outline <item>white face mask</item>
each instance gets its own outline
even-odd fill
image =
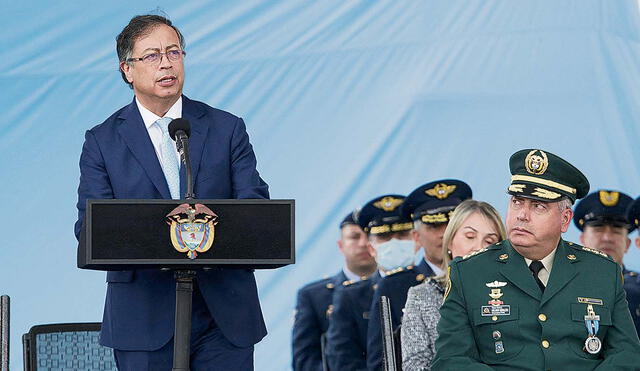
[[[376,260],[379,266],[384,270],[391,270],[400,267],[404,267],[413,264],[415,259],[414,250],[415,246],[413,240],[405,240],[391,239],[391,240],[375,246],[376,252]]]

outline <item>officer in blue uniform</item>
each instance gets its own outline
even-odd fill
[[[625,269],[624,270],[624,288],[627,294],[627,298],[631,314],[635,324],[639,336],[640,338],[640,275],[636,272]],[[627,214],[627,219],[634,228],[640,230],[640,197],[638,197],[629,207]],[[640,248],[640,235],[634,239],[636,247]]]
[[[383,349],[380,315],[380,296],[388,296],[391,306],[392,325],[395,329],[400,326],[409,288],[420,283],[426,278],[443,274],[441,267],[442,261],[442,238],[450,217],[455,207],[463,201],[472,197],[472,190],[467,184],[459,180],[449,179],[443,179],[424,184],[413,191],[406,199],[401,208],[402,214],[413,221],[413,228],[412,235],[416,249],[422,248],[424,252],[424,259],[416,266],[411,266],[397,269],[383,278],[379,283],[372,300],[370,311],[370,320],[368,325],[367,366],[370,371],[382,370]]]
[[[380,272],[373,275],[369,279],[354,283],[350,282],[345,283],[344,289],[340,290],[334,298],[335,304],[328,331],[327,346],[327,357],[330,370],[366,370],[367,325],[370,313],[371,300],[377,283],[382,275],[387,271],[410,264],[414,257],[415,250],[412,243],[410,233],[412,226],[411,220],[405,217],[400,212],[400,207],[405,197],[391,194],[378,197],[367,203],[362,209],[357,219],[358,223],[368,235],[370,252],[376,259]]]
[[[627,212],[634,201],[631,197],[621,192],[613,190],[603,189],[589,195],[576,204],[573,220],[577,228],[581,230],[580,241],[582,245],[602,252],[606,254],[623,267],[624,281],[624,287],[636,328],[640,334],[638,318],[638,305],[640,301],[640,286],[638,282],[638,273],[628,270],[624,267],[623,258],[631,244],[628,234],[635,230],[636,226],[628,220]]]
[[[293,369],[297,371],[321,371],[326,368],[326,360],[322,352],[324,339],[329,326],[329,318],[333,310],[333,300],[335,292],[344,287],[343,283],[351,283],[359,281],[363,277],[367,277],[377,271],[377,264],[368,249],[368,241],[366,235],[354,219],[355,212],[349,214],[340,222],[341,237],[337,244],[345,258],[345,267],[335,275],[306,285],[298,291],[292,338]]]

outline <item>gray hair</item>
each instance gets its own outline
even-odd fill
[[[557,202],[558,206],[558,207],[561,212],[567,209],[571,209],[573,204],[571,200],[568,198],[564,198]]]

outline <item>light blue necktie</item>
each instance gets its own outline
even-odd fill
[[[162,167],[170,192],[172,199],[180,199],[180,185],[179,168],[180,166],[179,161],[176,155],[175,143],[171,138],[168,131],[168,126],[172,119],[168,117],[159,118],[155,123],[161,128],[162,132],[161,150],[162,156]]]

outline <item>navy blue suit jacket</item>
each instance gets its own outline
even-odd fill
[[[307,284],[298,291],[294,323],[292,331],[292,366],[295,371],[323,371],[322,359],[321,336],[327,332],[329,325],[329,317],[331,313],[334,294],[343,287],[343,282],[348,281],[345,272],[341,271],[334,276]]]
[[[78,192],[78,220],[74,226],[77,238],[82,228],[87,199],[170,199],[170,193],[160,164],[135,101],[116,112],[103,123],[87,131],[80,161],[80,182]],[[268,186],[260,177],[256,169],[256,160],[243,120],[231,114],[183,97],[182,117],[191,123],[191,134],[189,142],[194,180],[194,192],[197,198],[207,199],[268,198]],[[122,350],[149,351],[159,349],[172,338],[174,331],[175,299],[175,284],[173,273],[149,269],[145,270],[107,272],[108,284],[100,342],[106,346]],[[236,346],[245,347],[255,344],[267,334],[259,303],[255,279],[252,270],[236,269],[220,269],[198,272],[196,281],[211,314],[225,337]],[[186,191],[184,169],[181,169],[181,193]]]
[[[425,278],[433,276],[434,272],[424,259],[418,266],[385,276],[379,282],[372,299],[370,313],[370,320],[368,324],[367,341],[367,366],[368,370],[382,370],[383,351],[382,336],[382,331],[380,317],[380,300],[381,296],[387,296],[390,302],[392,323],[394,330],[400,325],[404,308],[407,300],[407,296],[409,288],[421,283]]]

